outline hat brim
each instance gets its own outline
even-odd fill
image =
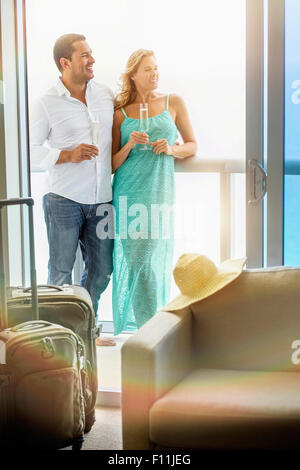
[[[242,259],[231,260],[227,260],[222,263],[218,269],[218,271],[205,285],[200,287],[198,291],[193,294],[189,295],[184,295],[182,294],[178,296],[166,305],[162,310],[165,311],[175,311],[185,307],[199,301],[204,299],[212,295],[230,283],[238,277],[241,273],[246,262],[246,258],[240,258]]]

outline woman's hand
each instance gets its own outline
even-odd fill
[[[149,144],[153,149],[154,153],[159,154],[164,153],[167,155],[172,155],[172,147],[170,146],[169,145],[166,139],[160,139],[154,142],[150,142]]]
[[[130,136],[128,143],[131,149],[132,149],[138,144],[144,145],[148,143],[149,139],[148,135],[145,133],[137,131],[133,131]]]

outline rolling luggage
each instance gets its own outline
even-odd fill
[[[6,298],[6,290],[3,254],[3,244],[1,242],[0,271],[0,449],[16,448],[55,449],[71,445],[75,449],[80,449],[84,439],[85,415],[82,379],[85,374],[85,347],[83,342],[71,329],[39,319],[35,269],[32,206],[34,201],[30,198],[0,200],[0,236],[3,241],[1,219],[3,207],[10,205],[27,204],[29,209],[30,249],[32,298],[29,308],[31,319],[8,329]]]
[[[95,325],[95,316],[91,299],[88,292],[82,287],[74,285],[54,286],[43,285],[38,287],[39,318],[43,320],[61,325],[74,331],[84,342],[86,355],[86,365],[82,373],[85,407],[85,433],[90,430],[95,421],[95,409],[97,398],[98,387],[97,372],[97,363],[95,339],[99,336],[99,329]],[[10,287],[8,290],[8,324],[11,327],[25,321],[29,321],[31,317],[31,298],[30,289],[25,289],[21,287]]]

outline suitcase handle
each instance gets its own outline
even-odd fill
[[[37,289],[47,288],[49,289],[53,289],[59,291],[64,291],[64,289],[62,287],[48,284],[42,284],[37,286]],[[27,293],[32,291],[32,288],[30,287],[23,289],[23,293]]]
[[[20,205],[25,204],[28,206],[33,206],[34,204],[34,202],[32,198],[11,198],[9,199],[1,199],[0,202],[0,210],[3,207],[14,205]]]
[[[35,321],[25,322],[20,324],[12,328],[11,327],[11,331],[16,332],[23,330],[30,329],[36,329],[38,328],[51,326],[54,325],[46,321],[42,321],[38,320],[39,321]]]
[[[30,275],[32,291],[32,319],[36,321],[39,319],[38,300],[36,274],[35,262],[34,241],[33,209],[34,202],[32,198],[13,198],[9,199],[0,199],[0,249],[1,253],[0,260],[0,330],[8,328],[6,289],[5,272],[3,246],[3,236],[2,217],[3,209],[8,206],[21,205],[28,205],[29,231],[30,257]]]

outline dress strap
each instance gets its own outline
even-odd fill
[[[168,110],[169,102],[169,95],[167,95],[166,109],[167,110]]]
[[[123,107],[121,107],[121,110],[125,117],[128,117]]]

